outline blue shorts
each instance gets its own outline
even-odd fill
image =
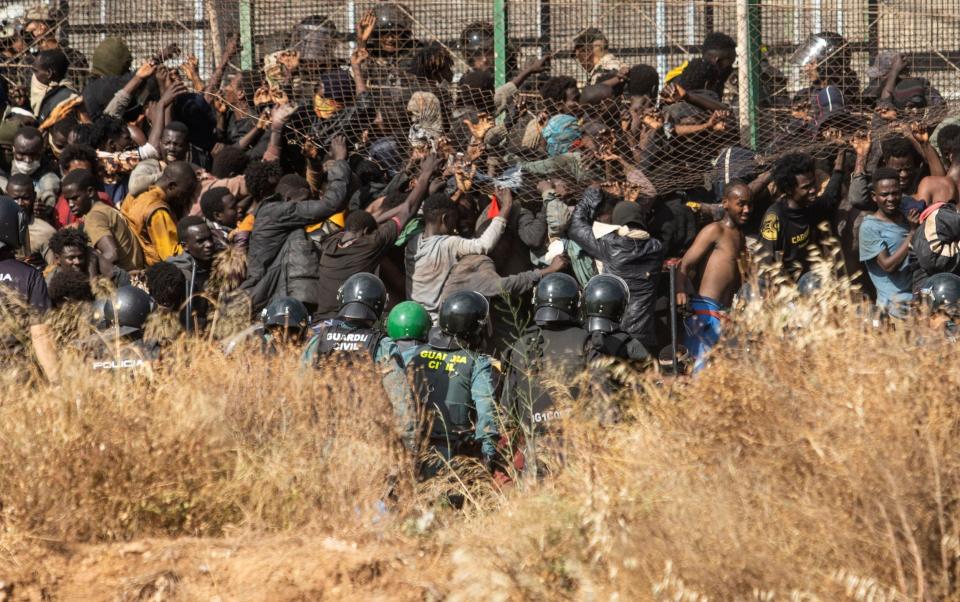
[[[721,333],[723,320],[727,319],[727,311],[715,300],[705,297],[695,295],[690,297],[689,305],[693,315],[685,319],[683,343],[690,355],[694,360],[694,373],[703,368],[706,356],[710,349],[719,341]]]

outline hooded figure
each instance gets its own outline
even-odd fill
[[[411,114],[412,124],[409,133],[409,138],[412,145],[417,146],[423,146],[435,141],[443,135],[444,131],[441,104],[437,96],[429,92],[414,92],[407,106],[407,111]]]
[[[582,135],[577,118],[566,114],[560,114],[553,117],[548,121],[542,132],[542,136],[546,144],[548,155],[551,157],[569,152]]]

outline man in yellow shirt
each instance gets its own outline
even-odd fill
[[[180,161],[169,163],[155,186],[138,195],[127,197],[121,207],[121,211],[130,225],[142,248],[147,267],[176,255],[181,252],[176,226],[178,217],[184,213],[198,183],[194,169],[189,163]]]

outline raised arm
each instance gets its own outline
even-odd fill
[[[939,155],[932,145],[929,140],[929,133],[924,125],[918,122],[913,122],[908,126],[904,123],[904,132],[907,138],[928,164],[931,176],[942,176],[946,175],[946,170]]]
[[[154,106],[148,143],[155,149],[160,150],[162,146],[161,142],[162,132],[166,125],[166,118],[167,112],[177,95],[188,92],[182,82],[176,81],[167,86],[160,100]]]
[[[297,109],[297,105],[290,103],[274,108],[272,112],[269,143],[262,160],[267,162],[279,159],[281,153],[283,142],[283,130],[287,121]]]
[[[505,231],[506,225],[513,203],[512,194],[509,189],[497,189],[496,194],[500,202],[500,215],[494,218],[479,238],[469,239],[454,237],[449,238],[457,245],[455,251],[457,257],[480,254],[488,254],[496,245]]]
[[[221,84],[225,70],[239,49],[239,34],[234,34],[228,40],[224,49],[221,61],[212,74],[203,91],[206,100],[210,102]]]
[[[425,157],[421,163],[421,170],[413,188],[402,203],[398,206],[374,216],[378,223],[384,223],[395,218],[400,222],[402,228],[419,209],[420,205],[427,193],[432,176],[439,164],[439,159],[434,152]]]
[[[593,222],[602,200],[601,192],[598,187],[593,186],[586,189],[581,200],[574,209],[568,232],[570,239],[577,243],[587,254],[594,258],[602,258],[602,250],[593,232]]]
[[[103,110],[104,114],[114,117],[120,118],[132,100],[133,96],[146,80],[153,76],[156,71],[156,63],[151,60],[145,63],[136,71],[134,75],[114,96],[108,104]]]
[[[351,69],[355,84],[355,92],[357,97],[367,92],[366,83],[362,71],[362,65],[369,58],[369,53],[365,47],[359,46],[351,56]]]

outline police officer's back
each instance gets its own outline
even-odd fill
[[[372,364],[378,369],[383,388],[392,405],[403,441],[409,448],[413,446],[413,436],[415,416],[411,410],[410,389],[404,370],[402,358],[396,344],[381,330],[379,322],[386,300],[386,290],[382,281],[375,275],[368,273],[358,273],[347,279],[338,291],[339,310],[335,319],[327,320],[314,327],[314,334],[304,350],[301,361],[304,365],[320,368],[325,359],[359,365]]]
[[[463,455],[481,458],[489,468],[495,457],[499,428],[496,413],[494,373],[490,357],[478,351],[485,333],[489,312],[489,304],[484,296],[472,291],[459,291],[448,296],[440,307],[439,326],[431,331],[428,344],[419,348],[409,364],[413,374],[415,395],[427,415],[429,447],[447,459],[457,455]],[[429,462],[424,468],[427,475],[432,474],[437,467]]]
[[[315,367],[325,358],[335,357],[341,360],[351,361],[362,358],[370,358],[377,362],[392,360],[402,369],[402,362],[395,343],[388,337],[378,325],[386,300],[386,290],[382,281],[375,275],[368,273],[358,273],[347,279],[338,291],[339,310],[335,318],[314,325],[314,335],[308,343],[303,356],[304,362]]]
[[[224,354],[229,356],[239,348],[251,344],[262,353],[266,355],[275,355],[282,346],[300,345],[309,329],[310,315],[303,303],[293,297],[279,297],[270,302],[261,312],[260,321],[230,338],[224,346]]]
[[[628,360],[645,361],[650,359],[650,355],[646,349],[638,340],[622,329],[620,324],[629,301],[629,290],[625,282],[615,275],[602,274],[593,277],[584,288],[583,302],[586,330],[590,333],[592,342],[597,351],[600,355]]]
[[[535,323],[523,334],[509,354],[509,374],[504,393],[505,402],[515,417],[528,426],[545,422],[558,417],[553,399],[540,380],[549,372],[556,373],[568,382],[581,373],[597,355],[589,332],[579,325],[580,289],[575,279],[567,274],[557,273],[542,278],[535,291]],[[575,387],[570,394],[576,395]]]

